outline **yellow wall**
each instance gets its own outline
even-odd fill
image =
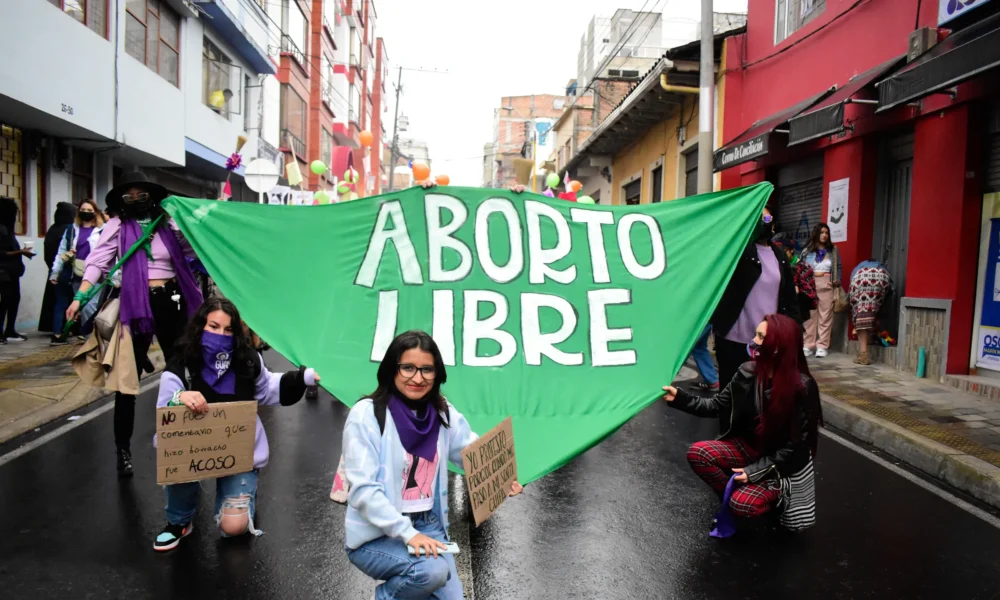
[[[612,204],[623,204],[622,187],[635,175],[641,171],[641,203],[645,204],[651,202],[653,163],[663,156],[663,175],[662,200],[666,201],[678,198],[678,184],[680,169],[681,147],[678,137],[678,129],[682,124],[686,124],[686,137],[684,149],[697,142],[698,134],[698,96],[694,95],[676,96],[684,101],[683,110],[678,111],[678,107],[672,107],[674,114],[663,121],[652,126],[648,130],[640,139],[616,155],[613,160]]]

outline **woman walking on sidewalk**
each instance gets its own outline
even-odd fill
[[[31,248],[22,248],[15,236],[17,217],[20,210],[17,201],[8,197],[0,197],[0,344],[26,341],[26,337],[16,331],[15,326],[20,300],[20,279],[25,271],[23,257],[33,258],[35,255]]]
[[[82,284],[86,260],[98,242],[105,223],[103,215],[92,199],[85,199],[79,205],[73,225],[65,230],[49,275],[49,282],[57,286],[59,293],[55,311],[52,345],[67,344],[67,338],[63,334],[63,328],[65,312],[73,297]],[[79,331],[81,336],[88,335],[92,326],[92,319],[99,307],[96,298],[83,307]]]
[[[54,223],[49,227],[44,239],[44,259],[50,273],[59,251],[63,236],[68,228],[72,226],[76,217],[76,207],[70,202],[61,202],[56,205],[54,217]],[[38,332],[58,334],[53,324],[61,322],[71,299],[67,299],[61,310],[57,312],[57,286],[48,280],[45,287],[39,319]],[[72,297],[72,291],[68,296]]]
[[[811,314],[805,324],[804,352],[807,357],[814,355],[818,358],[826,357],[830,346],[835,297],[840,292],[842,265],[839,253],[830,238],[830,231],[827,223],[820,223],[814,229],[809,242],[802,254],[803,262],[809,265],[812,269],[815,280],[817,299],[817,308]]]
[[[150,364],[146,354],[155,334],[167,363],[172,358],[175,344],[189,317],[202,304],[202,295],[188,262],[188,255],[194,256],[193,251],[161,209],[160,203],[167,195],[166,189],[150,181],[143,173],[127,173],[121,182],[106,194],[105,202],[109,209],[119,215],[105,225],[98,243],[87,258],[81,285],[66,314],[68,320],[74,320],[80,311],[80,300],[102,277],[106,277],[117,262],[132,251],[121,269],[121,287],[113,291],[120,299],[119,321],[131,337],[137,374]],[[132,477],[130,442],[134,427],[135,396],[116,391],[114,421],[117,467],[119,476]]]
[[[377,372],[378,387],[371,395],[354,404],[345,424],[343,447],[346,474],[350,489],[345,522],[347,555],[350,562],[369,577],[384,582],[376,587],[375,599],[386,600],[391,598],[461,600],[464,596],[452,554],[442,554],[448,537],[448,461],[460,466],[462,450],[478,438],[462,415],[440,393],[447,378],[444,363],[436,343],[423,331],[410,331],[397,336],[388,348]],[[515,482],[514,493],[520,493],[520,486]]]
[[[160,379],[157,407],[184,405],[195,414],[207,413],[211,404],[254,399],[262,406],[292,406],[302,398],[307,384],[313,385],[321,379],[313,370],[304,367],[281,374],[270,373],[264,365],[262,357],[254,350],[235,306],[226,299],[214,297],[204,302],[189,323],[183,337]],[[258,415],[253,453],[253,471],[216,478],[215,521],[225,538],[248,533],[256,536],[262,534],[254,525],[259,470],[267,465],[269,457],[267,436]],[[154,541],[153,548],[158,551],[167,551],[177,547],[182,539],[192,532],[202,481],[165,485],[167,525]]]
[[[664,399],[673,407],[696,416],[719,418],[721,434],[718,439],[693,443],[686,456],[695,473],[721,495],[732,477],[738,486],[730,497],[729,508],[739,517],[758,517],[778,507],[783,510],[782,522],[787,528],[800,529],[812,525],[815,519],[812,460],[816,453],[819,425],[822,419],[818,388],[809,371],[803,351],[801,328],[794,320],[780,315],[768,315],[756,328],[755,338],[748,347],[750,361],[742,365],[734,378],[723,391],[711,398],[699,398],[672,386],[664,387]]]
[[[875,329],[876,319],[884,301],[892,289],[892,279],[887,269],[880,262],[870,259],[859,264],[852,273],[850,281],[849,298],[852,314],[852,318],[859,342],[859,353],[854,362],[861,365],[871,365],[868,347],[872,333]]]

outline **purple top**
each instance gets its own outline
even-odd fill
[[[113,267],[118,258],[118,239],[121,226],[120,218],[112,218],[105,226],[100,237],[96,248],[92,248],[87,259],[83,279],[94,284]],[[158,229],[153,235],[150,245],[152,253],[152,258],[148,263],[148,280],[164,280],[174,278],[175,274],[169,253],[161,238],[162,232]],[[175,232],[185,255],[189,258],[195,258],[195,253],[186,239],[181,235],[175,222],[171,219],[168,226]]]
[[[780,264],[770,246],[757,244],[756,248],[761,265],[761,274],[750,291],[743,308],[735,324],[725,336],[726,340],[743,344],[749,343],[755,336],[757,327],[767,315],[777,313],[781,278]]]
[[[76,247],[75,258],[79,260],[85,260],[90,255],[91,251],[89,240],[90,236],[94,229],[92,226],[80,226]]]
[[[255,382],[255,392],[254,397],[260,406],[269,406],[278,405],[280,400],[279,391],[279,385],[282,374],[269,372],[261,359],[261,371]],[[186,391],[183,383],[177,376],[168,371],[163,371],[160,377],[160,383],[156,406],[160,408],[168,405],[175,391]],[[269,457],[269,448],[267,438],[259,414],[256,421],[256,426],[254,450],[254,469],[264,468],[268,463]],[[156,448],[156,438],[154,433],[153,443]]]

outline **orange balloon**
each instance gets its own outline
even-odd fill
[[[360,144],[365,147],[370,147],[373,142],[373,134],[369,131],[365,130],[360,133]]]
[[[575,193],[579,192],[582,188],[582,183],[575,180],[571,182],[571,188],[574,193]]]
[[[423,181],[429,178],[431,173],[430,168],[426,165],[417,163],[413,165],[413,175],[415,180],[419,181]]]
[[[450,183],[450,176],[443,174],[437,176],[435,180],[437,185],[446,186]]]

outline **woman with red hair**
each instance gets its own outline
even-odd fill
[[[749,362],[744,363],[730,383],[711,399],[694,396],[672,386],[664,387],[664,399],[673,407],[700,417],[717,417],[720,422],[720,436],[714,440],[696,442],[688,449],[687,458],[696,474],[721,495],[732,477],[736,486],[729,499],[729,508],[739,517],[758,517],[776,508],[782,509],[781,523],[791,530],[803,529],[814,524],[815,516],[812,459],[816,453],[818,429],[822,419],[818,388],[809,371],[804,353],[801,327],[791,318],[780,315],[769,315],[757,326],[755,339],[748,345]]]

